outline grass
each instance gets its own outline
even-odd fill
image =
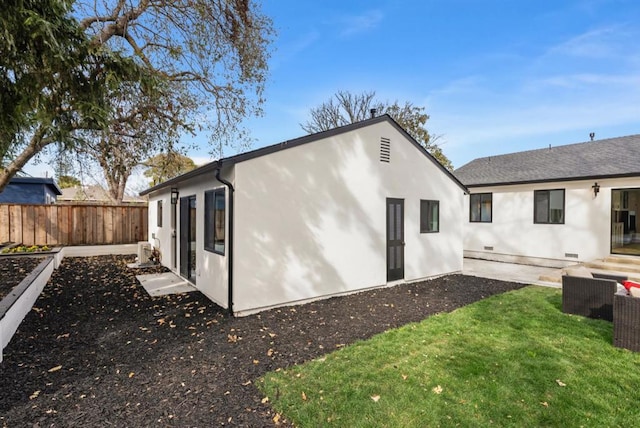
[[[612,323],[561,313],[561,290],[533,286],[492,297],[447,314],[443,314],[381,334],[305,364],[266,374],[258,383],[276,411],[300,427],[336,426],[365,427],[486,426],[561,426],[566,427],[613,426],[631,426],[640,423],[640,354],[612,347]]]

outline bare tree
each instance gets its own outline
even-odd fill
[[[453,169],[451,162],[444,154],[440,146],[434,142],[438,138],[432,138],[426,127],[426,123],[429,117],[425,112],[425,108],[416,106],[409,102],[401,104],[397,101],[392,103],[376,100],[375,92],[364,92],[360,94],[354,94],[348,91],[339,91],[332,98],[310,111],[310,120],[300,126],[307,132],[312,133],[324,131],[364,120],[370,117],[371,110],[375,109],[378,114],[386,114],[390,116],[445,167],[449,170]]]

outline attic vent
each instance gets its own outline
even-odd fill
[[[580,256],[576,253],[565,253],[565,257],[568,258],[576,258],[576,259]]]
[[[494,247],[492,246],[484,246],[484,250],[489,251],[493,251],[494,249]]]
[[[380,161],[383,162],[389,163],[390,161],[390,139],[388,138],[382,137],[380,141]]]

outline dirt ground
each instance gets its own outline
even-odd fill
[[[36,257],[12,257],[2,256],[0,259],[0,300],[6,296],[16,286],[42,261],[42,258]]]
[[[134,259],[122,255],[65,259],[4,352],[4,360],[0,365],[0,425],[8,427],[29,426],[40,427],[97,426],[141,427],[152,426],[187,426],[191,427],[236,426],[256,427],[273,426],[274,413],[253,383],[266,372],[306,361],[397,326],[420,320],[440,312],[449,311],[491,295],[523,287],[519,284],[459,275],[446,276],[429,281],[364,292],[293,307],[280,308],[241,318],[232,318],[198,292],[172,296],[151,298],[134,278],[136,274],[158,272],[164,269],[131,270],[125,266]]]

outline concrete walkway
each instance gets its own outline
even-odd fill
[[[561,269],[501,262],[465,258],[463,265],[463,274],[467,275],[521,283],[542,285],[556,287],[560,287],[561,283],[545,282],[538,279],[542,276],[552,276],[559,275]]]

